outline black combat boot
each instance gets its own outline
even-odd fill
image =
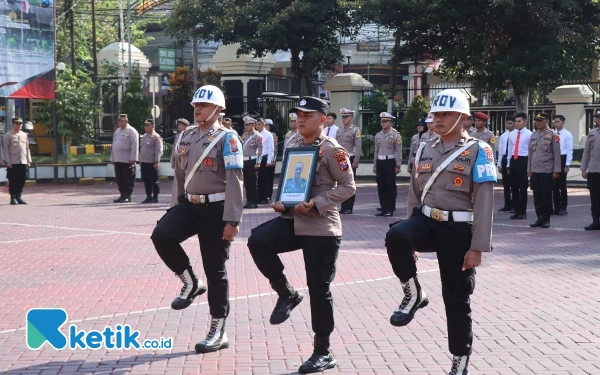
[[[421,287],[416,276],[407,282],[402,284],[404,294],[404,298],[398,308],[393,314],[390,319],[390,323],[395,326],[399,327],[407,325],[413,318],[417,310],[428,305],[429,301],[425,293]]]
[[[530,227],[534,228],[537,227],[541,227],[543,222],[541,215],[540,217],[539,215],[537,219],[534,223],[530,224]]]
[[[207,336],[204,340],[200,342],[195,345],[195,351],[198,353],[208,353],[217,351],[224,348],[229,348],[229,343],[225,331],[225,326],[226,318],[214,318],[214,316],[211,320],[211,324]]]
[[[330,344],[329,337],[321,337],[315,336],[314,341],[314,351],[310,358],[300,366],[298,372],[302,374],[321,372],[336,367],[336,361],[329,350]]]
[[[20,193],[16,198],[18,204],[28,204],[28,202],[24,201],[21,196]]]
[[[153,200],[151,196],[149,195],[147,195],[146,199],[140,203],[145,204],[152,203],[152,199]]]
[[[186,308],[193,302],[194,298],[201,295],[206,292],[206,288],[201,281],[195,275],[193,271],[191,265],[182,273],[177,275],[181,280],[184,284],[179,295],[173,300],[171,305],[172,309],[177,310],[181,310]]]
[[[469,360],[469,356],[453,356],[452,366],[449,375],[468,375],[468,368],[467,370]]]
[[[600,217],[596,216],[593,216],[593,220],[592,224],[589,225],[583,228],[586,230],[600,230]]]
[[[13,205],[17,205],[18,203],[18,202],[15,196],[13,195],[11,195],[11,199],[10,204]]]
[[[288,282],[284,275],[284,278],[271,283],[272,288],[278,293],[278,299],[270,318],[270,323],[274,325],[280,324],[286,321],[289,317],[291,312],[303,299],[303,295],[295,290]]]

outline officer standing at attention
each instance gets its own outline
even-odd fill
[[[276,163],[278,153],[279,143],[277,134],[273,131],[275,130],[272,119],[265,119],[265,130],[271,134],[273,141],[273,156],[272,163],[268,164],[266,168],[268,178],[267,189],[267,200],[270,201],[272,197],[274,180]]]
[[[473,125],[474,123],[474,118],[470,113],[469,116],[467,120],[463,125],[463,129],[470,135],[475,131],[475,129]]]
[[[380,113],[382,130],[375,135],[375,143],[373,173],[376,174],[376,179],[379,199],[382,210],[374,216],[381,216],[388,217],[392,216],[396,208],[396,197],[397,193],[396,176],[401,170],[402,152],[402,141],[400,133],[393,128],[393,124],[395,117],[386,112]]]
[[[133,127],[128,124],[127,114],[118,114],[118,127],[114,134],[112,147],[111,160],[115,169],[115,175],[118,187],[121,196],[113,201],[115,203],[124,203],[131,202],[131,196],[133,192],[136,174],[135,166],[138,159],[139,151],[139,133]]]
[[[354,194],[356,189],[347,153],[333,138],[327,136],[322,132],[329,106],[325,101],[315,97],[302,97],[297,108],[292,109],[298,114],[299,131],[303,137],[288,147],[320,147],[315,179],[313,178],[310,200],[299,204],[292,208],[287,208],[280,202],[275,202],[270,206],[282,215],[253,229],[248,241],[248,248],[258,268],[278,294],[278,299],[270,319],[270,324],[280,324],[287,320],[291,312],[302,300],[303,296],[289,284],[283,272],[284,268],[278,254],[303,249],[312,318],[312,328],[315,333],[313,355],[299,367],[299,373],[313,373],[336,367],[336,362],[330,351],[330,336],[334,328],[333,304],[330,287],[335,275],[337,257],[341,241],[342,225],[336,206]]]
[[[246,199],[247,201],[243,208],[257,208],[257,171],[260,164],[260,159],[263,149],[263,145],[262,136],[254,128],[256,121],[247,115],[244,119],[245,132],[242,137],[244,166],[243,171],[244,185],[246,192]]]
[[[409,152],[409,156],[408,169],[409,174],[412,173],[414,161],[415,160],[416,152],[420,144],[420,139],[427,129],[427,123],[425,122],[426,118],[419,119],[417,123],[417,134],[414,135],[411,140],[411,144]]]
[[[176,134],[174,138],[172,151],[171,155],[170,162],[172,168],[175,168],[176,154],[175,146],[177,142],[177,141],[185,129],[189,126],[189,120],[182,118],[177,119],[178,134]]]
[[[425,122],[427,126],[427,131],[422,134],[420,140],[421,143],[426,142],[439,138],[439,136],[435,131],[435,129],[433,123],[433,114],[429,113],[425,120]]]
[[[559,136],[554,133],[548,126],[550,115],[546,113],[538,113],[534,120],[536,125],[537,131],[531,135],[529,147],[529,154],[527,170],[528,175],[531,179],[531,187],[533,192],[534,204],[538,220],[529,226],[534,227],[550,228],[550,216],[552,212],[552,197],[553,181],[559,176],[561,169],[560,144]]]
[[[294,113],[290,113],[289,116],[289,123],[290,131],[287,132],[284,139],[284,143],[283,148],[285,154],[285,149],[296,140],[301,138],[301,136],[298,132],[297,127],[297,115]]]
[[[189,306],[195,297],[204,293],[207,289],[196,276],[181,243],[194,235],[198,236],[202,261],[208,284],[208,302],[211,318],[210,327],[206,338],[194,346],[197,353],[213,352],[229,346],[225,330],[225,321],[229,313],[228,282],[225,264],[229,256],[230,243],[238,233],[243,210],[242,172],[243,164],[241,141],[237,135],[219,124],[217,120],[220,110],[225,109],[225,99],[221,90],[211,84],[198,88],[191,103],[194,107],[194,119],[198,125],[189,127],[181,136],[176,145],[178,162],[175,174],[178,190],[173,192],[178,196],[179,204],[173,207],[160,219],[151,236],[156,250],[169,269],[181,279],[183,286],[179,295],[170,306],[177,311]]]
[[[394,272],[401,282],[405,297],[390,319],[392,325],[401,327],[410,323],[418,309],[426,306],[429,301],[417,278],[417,271],[412,249],[437,252],[442,285],[442,294],[446,310],[449,348],[453,358],[450,375],[467,375],[473,340],[470,299],[475,287],[475,268],[481,264],[482,252],[491,252],[491,241],[493,210],[493,190],[496,179],[496,171],[491,147],[484,142],[472,138],[462,126],[470,114],[468,99],[458,89],[448,89],[440,92],[433,100],[432,109],[436,131],[441,138],[420,146],[415,161],[415,172],[411,179],[411,188],[408,202],[409,218],[396,224],[388,231],[385,241],[388,254]]]
[[[555,115],[553,119],[553,124],[556,132],[560,139],[561,157],[561,172],[559,176],[555,181],[553,192],[553,199],[554,207],[553,214],[561,216],[567,215],[567,208],[568,198],[566,180],[567,180],[567,176],[573,156],[573,135],[566,129],[564,129],[565,117],[562,115]]]
[[[499,141],[498,158],[497,165],[498,163],[498,170],[502,176],[502,182],[504,193],[504,206],[497,211],[499,212],[512,212],[512,202],[510,176],[508,173],[507,162],[509,155],[509,146],[508,141],[510,134],[515,128],[514,116],[507,116],[506,121],[506,130],[500,137]]]
[[[348,152],[352,168],[352,172],[355,178],[356,176],[356,171],[358,167],[361,154],[361,135],[359,127],[352,124],[354,116],[354,111],[344,108],[341,109],[341,114],[343,126],[336,131],[336,139],[341,146]],[[355,200],[355,195],[352,196],[341,204],[341,208],[339,212],[342,214],[352,214]]]
[[[596,128],[589,131],[585,144],[584,151],[580,168],[582,173],[582,177],[587,180],[587,187],[590,193],[591,207],[591,213],[594,221],[583,229],[588,230],[600,230],[600,109],[597,109],[595,117]]]
[[[2,151],[0,154],[0,160],[4,160],[6,164],[7,177],[9,185],[10,201],[10,205],[24,204],[28,203],[22,199],[22,192],[25,184],[27,169],[32,163],[29,145],[28,134],[22,131],[23,121],[21,118],[13,118],[12,123],[12,130],[4,134]]]
[[[528,187],[528,178],[527,171],[529,152],[529,145],[532,132],[527,127],[528,117],[526,113],[520,112],[515,115],[515,131],[511,132],[508,141],[509,155],[507,159],[507,167],[510,175],[512,200],[513,198],[512,206],[514,213],[509,219],[523,220],[527,218],[526,214],[528,195],[527,191]]]
[[[494,153],[494,157],[496,154],[495,144],[496,142],[494,133],[487,128],[487,121],[489,120],[489,116],[482,112],[475,112],[473,115],[474,119],[475,129],[470,135],[474,138],[481,140],[487,143],[492,149]]]
[[[145,133],[142,138],[140,152],[141,177],[144,182],[146,194],[146,199],[140,203],[158,203],[158,196],[160,191],[158,177],[158,171],[160,160],[162,153],[162,141],[160,136],[155,131],[155,125],[152,119],[145,120],[144,127]]]
[[[223,120],[221,122],[222,126],[223,126],[231,131],[233,131],[236,135],[238,134],[237,132],[233,127],[232,119],[230,118],[223,118]]]
[[[262,118],[258,118],[255,125],[256,129],[261,135],[263,139],[263,155],[261,155],[258,172],[258,204],[266,204],[270,203],[271,196],[267,194],[272,191],[272,182],[269,177],[269,172],[268,167],[275,166],[276,162],[274,157],[275,153],[275,146],[273,136],[265,127],[265,120]],[[271,187],[269,190],[269,181],[271,181]]]

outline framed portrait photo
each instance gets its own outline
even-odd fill
[[[298,148],[286,148],[285,154],[283,160],[277,196],[277,201],[281,201],[285,207],[293,207],[300,203],[309,201],[312,183],[315,175],[319,152],[319,147],[300,147]]]

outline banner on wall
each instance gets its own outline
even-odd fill
[[[54,54],[55,42],[54,19],[54,0],[0,0],[0,97],[16,98],[53,99],[55,92],[55,63]]]

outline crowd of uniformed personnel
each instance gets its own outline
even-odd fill
[[[291,206],[280,201],[271,202],[276,139],[270,131],[271,121],[247,116],[243,119],[245,131],[241,137],[232,128],[232,119],[224,117],[225,101],[223,93],[217,87],[206,85],[197,90],[192,99],[195,126],[185,119],[177,119],[179,132],[175,139],[171,162],[174,173],[171,207],[157,223],[151,237],[157,253],[168,268],[180,278],[184,286],[170,306],[176,310],[185,309],[199,296],[207,292],[211,321],[206,338],[194,346],[198,353],[213,352],[230,346],[224,328],[229,312],[228,277],[226,267],[231,242],[238,233],[244,210],[266,203],[281,216],[254,227],[248,240],[248,248],[257,267],[279,296],[269,320],[272,325],[284,323],[304,296],[287,281],[279,254],[302,249],[304,256],[314,336],[314,353],[298,370],[302,373],[318,372],[337,366],[330,349],[330,337],[334,328],[333,301],[330,286],[336,271],[336,262],[342,239],[341,214],[352,214],[355,200],[355,177],[361,154],[361,131],[353,122],[355,111],[341,108],[342,127],[335,126],[336,114],[331,112],[326,101],[313,97],[303,97],[289,115],[290,129],[283,141],[284,152],[299,147],[313,147],[318,158],[306,201]],[[527,129],[528,116],[523,112],[507,117],[506,130],[499,138],[496,160],[496,137],[487,127],[488,116],[481,112],[470,113],[468,101],[458,89],[441,91],[433,100],[431,112],[417,123],[417,133],[411,138],[408,165],[410,176],[407,218],[391,224],[384,240],[391,265],[403,288],[402,301],[389,320],[393,326],[401,327],[410,323],[419,309],[428,305],[429,301],[417,277],[415,252],[436,252],[441,270],[443,300],[446,308],[449,348],[453,358],[449,375],[467,374],[473,339],[470,299],[475,287],[475,268],[482,263],[482,253],[492,251],[493,193],[497,167],[503,178],[504,206],[497,211],[513,214],[510,219],[526,219],[527,193],[530,179],[537,219],[530,227],[549,228],[551,215],[567,215],[566,175],[572,162],[573,138],[564,127],[565,116],[553,116],[554,131],[549,126],[550,114],[540,113],[534,118],[536,129],[533,133]],[[130,202],[138,160],[146,192],[144,203],[158,203],[158,171],[163,142],[150,119],[144,123],[145,134],[140,138],[136,130],[128,124],[127,114],[120,114],[111,156],[120,193],[115,203]],[[378,216],[393,216],[396,206],[396,177],[402,165],[402,137],[394,127],[395,117],[383,111],[380,116],[381,130],[375,136],[373,171],[376,177],[380,206]],[[21,197],[26,170],[31,162],[27,134],[21,131],[22,119],[13,119],[13,130],[4,136],[0,155],[6,160],[12,204],[26,204]],[[590,191],[593,222],[585,230],[600,230],[600,124],[600,113],[598,109],[595,128],[587,135],[581,169]],[[194,235],[198,235],[207,288],[196,274],[181,243]],[[300,177],[305,165],[298,163],[297,181],[308,181]]]

